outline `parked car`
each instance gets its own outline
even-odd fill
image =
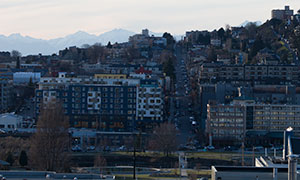
[[[192,125],[195,126],[196,125],[196,121],[192,121]]]
[[[194,117],[192,116],[189,117],[189,118],[191,122],[194,121]]]
[[[94,151],[95,150],[95,146],[88,146],[87,149],[87,151]]]
[[[118,148],[120,149],[117,150],[122,151],[126,151],[126,147],[124,145]]]
[[[82,150],[80,146],[76,145],[74,146],[70,149],[74,152],[81,152]]]
[[[240,148],[233,146],[228,146],[224,147],[224,150],[227,151],[231,151],[238,150]]]
[[[213,146],[206,146],[205,149],[210,150],[214,150],[216,148]]]
[[[108,152],[112,151],[111,150],[109,146],[106,146],[103,151]]]

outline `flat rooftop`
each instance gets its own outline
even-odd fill
[[[264,172],[268,173],[268,172],[272,173],[273,172],[273,168],[269,167],[261,167],[245,166],[244,167],[238,166],[214,166],[217,171],[226,172]],[[277,168],[279,173],[280,172],[286,173],[288,172],[288,168]]]

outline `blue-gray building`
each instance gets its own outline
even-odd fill
[[[70,123],[71,127],[82,128],[90,128],[102,131],[112,131],[116,132],[133,131],[137,130],[144,131],[150,130],[164,119],[163,82],[161,79],[154,78],[150,79],[143,77],[136,77],[134,76],[127,79],[121,78],[120,79],[110,78],[106,79],[93,77],[66,77],[66,73],[60,73],[58,77],[46,77],[42,78],[36,91],[36,115],[39,116],[41,104],[46,104],[49,102],[61,102],[65,110],[66,115],[68,115],[70,119]]]
[[[107,131],[127,131],[131,129],[135,121],[136,107],[136,86],[91,85],[79,85],[71,85],[64,89],[38,90],[36,92],[36,103],[37,101],[36,111],[39,115],[41,103],[59,99],[65,109],[65,113],[70,117],[70,123],[71,127],[90,128]]]

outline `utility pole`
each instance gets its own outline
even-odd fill
[[[244,166],[244,142],[242,142],[242,166]]]
[[[179,152],[178,157],[179,172],[180,180],[181,180],[181,154]]]
[[[133,140],[134,138],[133,147],[133,179],[135,180],[136,178],[136,140],[135,133],[133,133],[133,137],[134,135]]]
[[[252,156],[253,166],[255,166],[255,149],[253,145],[252,150]]]

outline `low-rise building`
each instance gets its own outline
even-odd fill
[[[31,81],[32,83],[36,83],[40,81],[41,75],[41,73],[39,72],[15,72],[13,75],[13,80],[14,84],[24,84],[28,83],[27,84]]]
[[[247,180],[273,180],[275,179],[274,174],[274,168],[268,167],[270,168],[260,167],[251,167],[231,166],[212,166],[212,170],[211,179],[214,180],[242,180],[240,179]],[[279,180],[286,180],[288,177],[288,168],[278,168],[276,172],[276,179]],[[300,177],[298,174],[298,178]]]
[[[9,131],[13,131],[19,128],[22,128],[22,120],[23,120],[22,116],[17,115],[12,113],[3,113],[5,114],[0,114],[0,129]]]

